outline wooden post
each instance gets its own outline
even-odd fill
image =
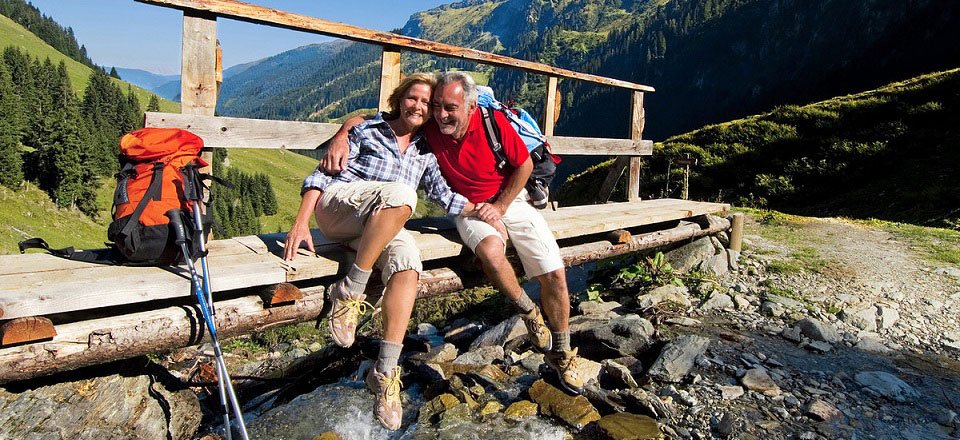
[[[732,216],[729,248],[738,252],[740,252],[742,248],[742,244],[744,221],[744,214],[740,213],[736,213]]]
[[[645,122],[645,115],[643,105],[643,92],[638,91],[634,91],[632,97],[631,139],[635,141],[641,140]],[[637,156],[630,157],[629,172],[629,176],[627,184],[627,199],[631,202],[640,200],[639,191],[639,184],[641,173],[641,158]]]
[[[181,79],[181,113],[187,115],[194,115],[213,116],[215,112],[218,88],[217,81],[217,61],[216,16],[211,14],[184,9],[182,44]],[[205,161],[212,164],[213,160],[212,152],[206,151],[201,154]],[[207,166],[201,172],[212,174],[212,166]]]
[[[401,78],[401,55],[400,51],[394,48],[383,47],[382,60],[380,83],[379,110],[386,111],[389,106],[388,99],[390,95],[400,82]]]
[[[558,99],[559,93],[557,89],[558,82],[558,78],[554,76],[549,76],[547,84],[547,91],[543,129],[544,136],[554,136],[554,131],[555,123],[559,114],[559,101]]]

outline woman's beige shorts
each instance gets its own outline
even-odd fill
[[[417,203],[417,194],[415,189],[405,184],[393,182],[356,181],[347,183],[336,183],[326,188],[316,206],[315,213],[318,227],[327,239],[344,243],[354,249],[358,248],[367,220],[382,209],[407,206],[415,210]],[[383,283],[386,284],[394,273],[406,270],[414,270],[421,274],[423,269],[419,251],[415,241],[408,231],[402,230],[386,246],[375,264],[381,270]]]

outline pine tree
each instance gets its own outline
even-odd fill
[[[155,95],[151,95],[146,111],[149,112],[159,112],[160,110],[160,105],[158,97]]]
[[[116,79],[121,79],[121,78],[117,71],[115,67],[112,67],[109,73],[109,76]]]
[[[260,186],[262,189],[262,193],[264,198],[262,203],[264,215],[276,215],[278,212],[278,203],[274,189],[268,176],[261,172],[259,175],[260,182]]]
[[[14,92],[10,75],[5,63],[0,62],[0,185],[13,189],[19,187],[23,180],[23,163],[20,148],[21,110],[19,104],[19,98]]]
[[[132,86],[128,85],[126,101],[127,120],[125,126],[121,128],[121,133],[126,133],[143,127],[143,114],[140,105],[139,100],[132,89]]]

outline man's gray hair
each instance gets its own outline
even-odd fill
[[[447,71],[440,75],[437,82],[437,90],[447,85],[458,81],[462,86],[464,98],[464,103],[477,105],[478,93],[477,84],[469,74],[459,71]]]

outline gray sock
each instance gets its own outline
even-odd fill
[[[382,340],[380,344],[380,349],[377,362],[376,363],[376,370],[382,374],[385,374],[397,366],[400,354],[402,353],[403,344]]]
[[[570,343],[570,334],[568,329],[567,331],[557,332],[551,332],[553,340],[553,344],[552,351],[567,351],[571,350]]]
[[[524,314],[529,313],[535,306],[535,305],[526,293],[521,292],[520,296],[514,303],[517,308]]]
[[[353,264],[344,280],[344,286],[347,291],[354,293],[363,293],[369,280],[372,271],[360,269],[356,264]]]

